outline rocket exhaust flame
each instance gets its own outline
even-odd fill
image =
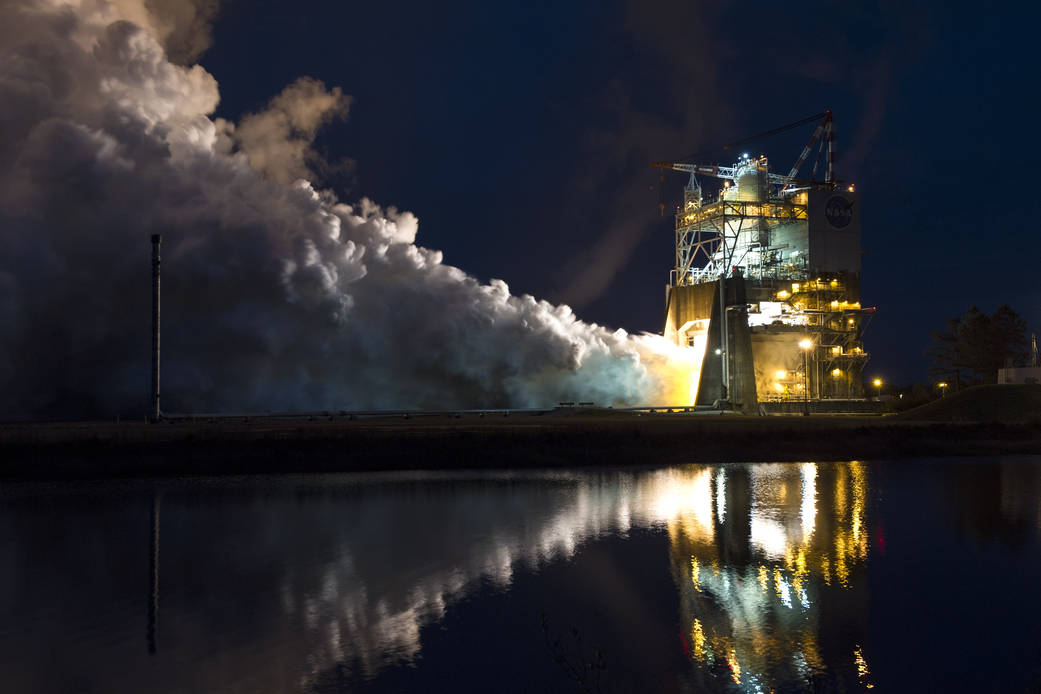
[[[149,370],[147,246],[142,241],[149,234],[164,234],[163,401],[169,411],[257,411],[378,408],[534,407],[579,400],[605,405],[691,402],[701,359],[658,336],[614,331],[578,320],[570,308],[511,294],[503,281],[483,283],[442,261],[442,253],[416,245],[418,221],[412,214],[364,200],[348,205],[309,183],[313,139],[321,125],[348,113],[349,97],[303,77],[238,125],[211,117],[219,98],[216,80],[200,66],[179,66],[168,59],[171,38],[187,35],[178,17],[197,24],[210,15],[172,9],[196,7],[192,0],[168,0],[161,18],[145,0],[58,3],[15,0],[0,7],[0,58],[9,69],[0,74],[0,156],[11,164],[0,171],[0,347],[1,417],[102,415],[141,412]],[[177,49],[183,59],[199,52],[195,44]]]

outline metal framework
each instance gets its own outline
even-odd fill
[[[777,291],[774,298],[783,301],[788,310],[783,325],[770,328],[812,337],[813,346],[805,353],[808,370],[794,372],[792,383],[806,383],[809,396],[814,399],[845,398],[862,398],[861,385],[863,368],[869,357],[862,347],[862,335],[875,312],[875,308],[863,308],[858,301],[852,301],[847,288],[839,277],[826,275],[809,281],[790,284],[791,290],[783,289]],[[767,391],[760,398],[767,400],[790,400],[805,397],[802,392],[796,393],[786,389],[780,395]]]
[[[875,310],[860,307],[858,290],[846,287],[844,273],[810,275],[808,190],[834,189],[838,183],[833,170],[834,126],[830,110],[732,144],[726,149],[819,120],[812,135],[787,175],[770,173],[766,157],[742,156],[733,167],[683,162],[652,162],[657,168],[685,172],[691,175],[675,217],[675,266],[669,276],[672,287],[719,282],[720,313],[734,308],[725,306],[725,282],[739,270],[756,296],[748,306],[749,328],[755,333],[790,333],[793,353],[805,365],[790,370],[798,380],[772,384],[784,394],[760,393],[762,399],[823,398],[862,398],[862,371],[868,357],[862,346],[862,335]],[[724,395],[730,388],[728,322],[721,322],[721,372]],[[704,203],[698,175],[724,179],[724,186],[715,202]],[[796,178],[815,147],[817,152],[810,181]],[[824,181],[815,180],[822,157],[825,163]],[[808,337],[813,345],[805,349],[794,346]],[[791,387],[794,383],[803,391],[797,394]]]
[[[807,205],[787,199],[774,199],[765,202],[722,200],[706,205],[700,205],[700,189],[689,185],[685,191],[684,207],[676,215],[676,264],[669,281],[675,286],[705,283],[730,275],[735,267],[744,268],[746,276],[758,279],[804,279],[808,277],[805,256],[786,254],[784,246],[770,246],[771,232],[782,224],[806,223]]]
[[[841,281],[834,279],[818,279],[799,284],[799,291],[792,293],[789,303],[807,317],[808,332],[814,336],[814,346],[809,357],[814,370],[809,375],[812,395],[818,399],[830,397],[860,397],[861,374],[869,356],[862,348],[861,336],[874,314],[874,308],[862,308],[859,302],[847,300],[847,290]]]

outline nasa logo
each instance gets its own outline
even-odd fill
[[[841,196],[835,195],[828,199],[825,208],[825,215],[831,226],[837,229],[842,229],[849,225],[853,217],[853,203]]]

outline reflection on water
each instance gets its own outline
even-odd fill
[[[546,655],[537,628],[539,611],[569,622],[606,651],[609,679],[657,677],[655,690],[761,691],[886,689],[912,680],[924,687],[963,648],[965,672],[1020,687],[1041,683],[1028,648],[980,645],[974,603],[960,601],[945,563],[957,561],[962,581],[1000,581],[994,601],[1028,606],[1008,619],[1036,625],[1041,615],[1033,590],[1041,544],[1041,460],[1008,462],[868,463],[695,465],[649,471],[366,475],[68,488],[10,487],[0,497],[0,675],[18,691],[120,690],[199,691],[264,691],[434,688],[447,671],[459,689],[485,690],[492,672],[500,689],[567,689],[569,680]],[[989,640],[1027,641],[989,615]],[[987,671],[1004,658],[1013,664],[1000,673]]]
[[[866,635],[868,618],[867,587],[864,570],[868,553],[867,466],[856,461],[822,466],[813,463],[730,466],[684,471],[700,480],[692,487],[701,495],[691,511],[668,519],[672,566],[681,597],[681,608],[692,658],[703,667],[697,671],[700,682],[724,670],[734,684],[749,691],[806,686],[843,679],[843,654],[865,688],[873,686],[861,642]],[[829,603],[842,605],[843,634],[839,643],[828,633],[827,655],[822,650],[822,633],[828,630]]]

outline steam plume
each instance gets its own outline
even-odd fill
[[[69,4],[15,0],[0,8],[0,157],[9,164],[0,170],[0,380],[4,385],[0,417],[39,415],[81,416],[142,411],[148,390],[148,239],[151,232],[164,234],[164,408],[168,411],[254,411],[310,408],[540,406],[563,400],[590,400],[605,404],[688,400],[687,393],[668,392],[674,382],[686,391],[688,380],[670,376],[680,352],[657,336],[635,336],[579,321],[569,308],[511,294],[504,281],[480,282],[442,261],[442,253],[415,245],[418,221],[412,214],[365,201],[348,205],[308,182],[315,160],[309,146],[320,126],[347,113],[349,97],[304,77],[236,126],[210,117],[219,100],[216,80],[203,68],[171,62],[163,43],[185,60],[206,46],[187,39],[216,12],[211,2],[81,0]]]

